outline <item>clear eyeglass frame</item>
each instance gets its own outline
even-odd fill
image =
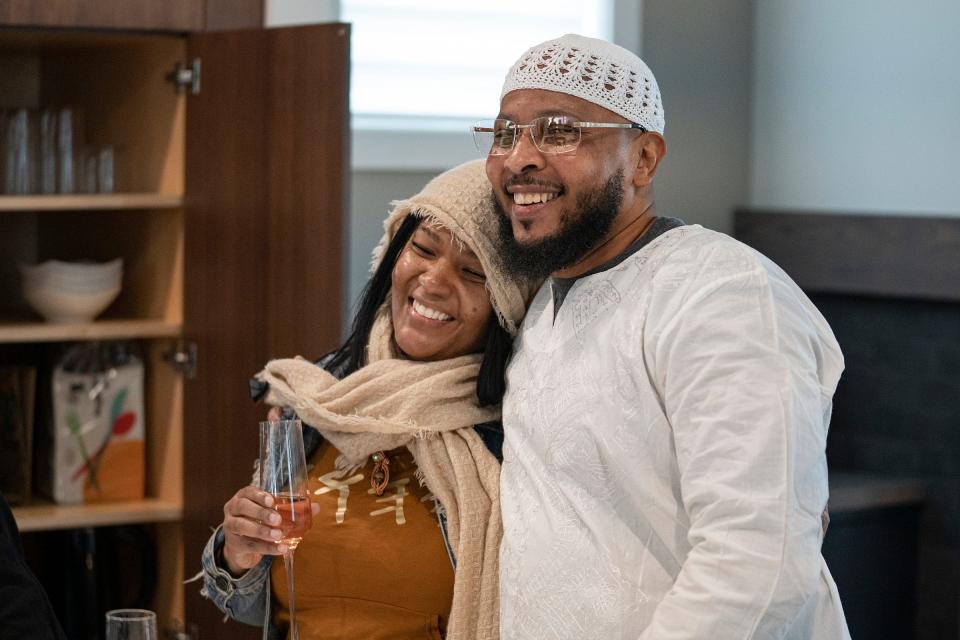
[[[511,153],[524,129],[528,130],[535,147],[542,153],[554,155],[574,152],[581,142],[583,129],[634,129],[643,133],[648,131],[644,126],[634,123],[586,122],[564,115],[548,115],[536,118],[525,124],[518,124],[508,119],[502,118],[476,123],[472,129],[475,144],[481,153],[489,155],[505,155]]]

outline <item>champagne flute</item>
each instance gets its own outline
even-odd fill
[[[294,552],[302,538],[312,525],[312,516],[301,424],[300,420],[279,420],[260,422],[260,481],[259,488],[273,496],[275,509],[281,517],[280,529],[283,535],[276,543],[286,545],[287,551],[283,554],[284,566],[288,581],[290,621],[293,640],[299,640],[295,614],[294,567]]]
[[[106,612],[106,640],[157,640],[156,616],[154,612],[142,609],[119,609]]]

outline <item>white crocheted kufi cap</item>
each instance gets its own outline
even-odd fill
[[[492,305],[501,324],[511,335],[515,335],[535,287],[512,276],[505,270],[498,251],[498,223],[491,196],[491,186],[485,172],[483,159],[468,162],[445,172],[434,178],[416,195],[408,199],[391,202],[393,208],[384,223],[385,232],[378,246],[374,249],[371,271],[375,271],[389,243],[408,214],[415,213],[445,228],[474,252],[483,268]]]
[[[572,95],[603,107],[649,130],[664,133],[665,119],[659,89],[653,73],[641,59],[628,50],[606,41],[573,34],[568,35],[536,45],[523,54],[508,72],[501,93],[501,101],[509,92],[520,89],[544,89]]]

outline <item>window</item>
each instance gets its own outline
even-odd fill
[[[635,43],[622,41],[615,0],[403,0],[341,0],[341,19],[352,24],[351,102],[354,169],[383,169],[440,170],[477,155],[468,128],[476,120],[496,115],[501,86],[507,69],[529,46],[569,32],[607,38],[636,50]],[[639,29],[639,10],[630,11],[636,33]]]

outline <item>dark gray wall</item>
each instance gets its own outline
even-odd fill
[[[753,24],[753,2],[746,0],[644,0],[642,56],[657,78],[664,104],[668,152],[656,181],[657,206],[661,214],[678,217],[723,232],[732,231],[732,209],[748,202]]]

